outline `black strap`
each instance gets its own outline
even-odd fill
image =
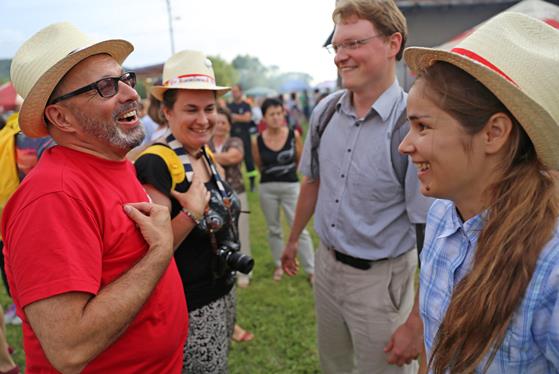
[[[391,137],[391,144],[390,148],[391,154],[391,162],[395,173],[402,188],[405,188],[405,178],[408,165],[408,156],[400,153],[398,149],[399,145],[409,131],[409,123],[407,120],[407,111],[404,109],[400,115],[392,132]]]
[[[315,181],[319,176],[319,163],[318,150],[321,138],[335,112],[336,112],[337,104],[342,95],[347,91],[341,90],[324,99],[328,101],[325,108],[319,116],[318,121],[318,125],[310,130],[313,131],[311,141],[311,176]]]
[[[328,101],[325,108],[319,116],[318,121],[318,125],[312,129],[311,156],[311,177],[316,180],[319,176],[319,163],[318,150],[321,138],[337,109],[337,103],[346,90],[341,90],[327,98]],[[409,130],[409,125],[405,108],[400,115],[392,132],[390,149],[391,163],[400,185],[405,189],[405,177],[408,164],[408,156],[400,154],[398,150],[399,145]]]

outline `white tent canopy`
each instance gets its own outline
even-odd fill
[[[524,0],[505,10],[506,11],[511,11],[525,14],[545,22],[556,28],[559,28],[559,6],[540,0]],[[462,40],[470,34],[482,24],[482,23],[458,35],[449,41],[435,48],[438,48],[446,50],[450,50]]]

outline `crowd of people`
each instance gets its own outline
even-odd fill
[[[314,291],[320,370],[324,373],[553,373],[559,371],[559,196],[556,171],[559,167],[558,53],[549,46],[559,44],[559,31],[541,21],[516,13],[502,13],[487,22],[450,51],[416,47],[405,48],[407,33],[406,19],[392,0],[340,0],[332,15],[335,26],[330,49],[344,88],[318,101],[310,116],[307,136],[292,118],[309,112],[271,97],[260,104],[261,123],[256,127],[253,107],[245,100],[241,85],[219,86],[210,60],[201,51],[179,51],[165,62],[161,81],[149,89],[149,100],[143,103],[135,89],[136,75],[121,66],[134,47],[123,39],[96,41],[69,23],[55,23],[36,33],[21,46],[12,61],[11,78],[24,103],[0,131],[3,178],[0,193],[3,276],[22,323],[27,372],[158,373],[227,373],[231,340],[250,341],[255,335],[236,324],[236,287],[249,287],[254,262],[251,255],[247,192],[258,189],[274,268],[270,275],[276,281],[298,273],[300,262]],[[0,373],[20,373],[11,357],[0,317]],[[396,62],[403,58],[417,78],[408,95],[396,80]],[[307,226],[312,217],[320,241],[315,253]],[[291,230],[284,244],[280,220],[281,209]],[[244,185],[242,162],[250,186]],[[230,91],[231,103],[222,99]]]

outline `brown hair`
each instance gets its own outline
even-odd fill
[[[218,106],[217,109],[217,113],[225,116],[226,117],[230,127],[231,125],[232,127],[232,118],[231,113],[228,108],[220,106]]]
[[[149,104],[147,109],[147,113],[150,118],[160,126],[165,126],[166,124],[166,120],[161,111],[161,102],[156,98],[152,95],[150,93],[149,98]]]
[[[502,112],[509,116],[514,124],[500,168],[503,172],[498,179],[488,190],[487,213],[484,226],[479,236],[472,270],[458,283],[453,292],[450,304],[438,331],[429,365],[434,373],[455,372],[473,372],[488,353],[490,357],[483,370],[487,370],[504,338],[514,313],[521,302],[532,276],[540,253],[553,234],[559,212],[559,201],[554,177],[550,174],[550,170],[539,161],[532,143],[518,122],[501,102],[482,84],[464,71],[448,63],[438,62],[418,75],[426,84],[425,94],[438,106],[458,121],[468,134],[475,134],[482,130],[492,114]]]
[[[402,41],[399,52],[396,56],[397,61],[401,60],[407,37],[407,25],[405,17],[397,6],[393,0],[339,0],[337,4],[332,16],[334,22],[338,23],[342,20],[355,15],[359,18],[370,21],[380,33],[386,37],[396,33],[400,33],[402,37]]]

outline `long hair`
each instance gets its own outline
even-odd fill
[[[457,120],[469,135],[480,132],[493,114],[501,112],[509,116],[514,124],[506,148],[506,153],[501,162],[498,180],[488,188],[487,194],[485,224],[479,236],[472,269],[455,287],[448,309],[438,331],[429,365],[434,373],[470,373],[479,367],[484,358],[488,358],[483,370],[487,370],[502,343],[515,311],[521,303],[535,268],[540,253],[553,234],[559,209],[559,201],[554,177],[550,174],[550,170],[539,161],[532,143],[518,122],[501,102],[482,84],[464,71],[448,63],[437,62],[418,76],[426,82],[425,94],[441,108]]]

